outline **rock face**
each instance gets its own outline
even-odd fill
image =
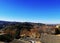
[[[52,35],[46,34],[42,34],[41,37],[41,42],[46,43],[60,43],[60,36],[58,35]]]

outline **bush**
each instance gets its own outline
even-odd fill
[[[13,40],[12,36],[8,34],[6,35],[0,35],[0,41],[9,42]]]

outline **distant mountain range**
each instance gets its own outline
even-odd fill
[[[42,23],[38,23],[26,22],[16,22],[4,21],[0,21],[0,29],[4,28],[5,26],[17,24],[28,24],[37,25],[41,26],[39,25],[46,25]]]
[[[39,23],[27,22],[17,22],[5,21],[0,21],[0,29],[1,29],[9,25],[14,25],[18,24],[23,25],[23,26],[28,24],[31,25],[39,25],[37,26],[46,25],[57,25],[55,24],[47,24]]]

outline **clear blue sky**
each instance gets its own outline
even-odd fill
[[[0,20],[11,21],[18,21],[27,22],[25,21],[30,22],[34,22],[47,23],[60,23],[60,0],[0,0]]]

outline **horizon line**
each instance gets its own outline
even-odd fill
[[[41,22],[29,21],[23,21],[11,20],[0,20],[1,21],[13,22],[27,22],[34,23],[38,23],[49,24],[60,24],[60,23],[51,23]]]

